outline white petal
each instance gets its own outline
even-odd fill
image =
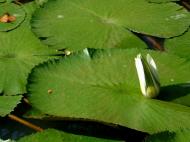
[[[159,82],[159,78],[158,74],[157,67],[152,57],[148,54],[147,55],[147,62],[150,68],[152,73],[153,73],[153,75],[157,81],[158,82]]]
[[[146,95],[146,82],[144,70],[144,67],[143,67],[141,55],[140,54],[136,56],[138,57],[135,58],[135,63],[136,67],[139,80],[141,89],[143,95]]]
[[[90,57],[90,55],[87,48],[85,48],[84,50],[83,48],[83,53],[89,57]]]

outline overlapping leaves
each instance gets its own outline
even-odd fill
[[[17,29],[9,33],[0,33],[0,42],[1,46],[0,53],[0,67],[1,65],[0,72],[1,76],[0,77],[0,92],[5,94],[8,95],[21,94],[25,93],[25,88],[27,77],[33,67],[38,64],[50,58],[52,58],[52,56],[47,56],[54,53],[55,55],[55,51],[52,50],[41,44],[34,36],[28,28],[24,27]]]
[[[22,24],[19,22],[19,26],[15,27],[8,32],[0,32],[0,75],[1,73],[0,80],[0,93],[4,96],[0,96],[1,105],[0,110],[0,116],[4,116],[10,113],[14,108],[21,100],[22,96],[16,96],[14,95],[22,94],[26,92],[26,86],[28,74],[30,73],[32,68],[38,64],[43,62],[49,59],[55,58],[57,57],[52,55],[57,53],[56,51],[49,48],[41,44],[41,43],[33,34],[30,27],[29,23],[31,16],[32,12],[34,11],[35,7],[34,3],[30,3],[21,7],[27,13],[27,17],[19,15],[26,20]],[[13,6],[13,8],[9,7],[9,11],[14,11],[13,15],[21,10],[14,8],[15,4],[9,3],[4,3],[9,6]],[[0,11],[6,9],[6,7],[2,7],[5,9],[0,9]],[[6,24],[11,24],[9,23],[4,23],[6,28]],[[14,26],[15,24],[13,23],[10,25]],[[2,3],[0,6],[5,6]]]
[[[153,99],[147,99],[142,96],[140,91],[139,84],[134,64],[134,57],[141,51],[135,50],[115,50],[106,53],[94,58],[93,60],[87,60],[79,56],[74,56],[58,62],[50,62],[35,69],[30,77],[29,92],[30,93],[29,100],[34,107],[43,113],[54,116],[59,117],[82,118],[100,121],[122,125],[128,127],[142,131],[152,133],[165,130],[174,130],[180,127],[189,127],[190,109],[187,107],[180,105]],[[186,63],[182,59],[165,54],[151,52],[151,54],[155,59],[158,66],[162,85],[186,83],[189,79],[187,70],[190,70],[190,65]],[[173,61],[168,60],[172,57]]]
[[[32,73],[29,80],[29,100],[33,108],[30,115],[36,116],[39,118],[45,117],[70,118],[80,118],[116,124],[145,132],[152,133],[159,132],[165,130],[178,130],[178,128],[190,128],[190,108],[182,105],[189,106],[190,80],[189,76],[190,66],[188,55],[189,51],[189,32],[186,32],[183,36],[170,39],[166,41],[166,47],[169,54],[150,52],[156,62],[159,69],[162,87],[158,99],[146,99],[141,94],[138,80],[134,64],[134,57],[141,51],[144,55],[148,52],[134,49],[132,50],[111,50],[104,53],[100,53],[91,60],[90,57],[85,58],[79,54],[59,61],[51,61],[36,68]],[[16,21],[4,23],[0,22],[0,75],[0,94],[0,116],[3,117],[10,113],[20,101],[23,96],[15,94],[22,94],[26,92],[26,82],[28,75],[35,66],[43,62],[53,58],[57,58],[58,51],[54,49],[67,49],[75,51],[87,48],[110,48],[117,47],[124,48],[128,47],[145,48],[145,44],[130,31],[166,38],[177,36],[183,33],[189,28],[190,18],[189,13],[178,5],[174,3],[169,3],[173,0],[162,0],[158,1],[150,0],[149,2],[140,0],[135,1],[129,0],[130,1],[121,0],[117,1],[95,0],[50,0],[44,7],[37,11],[33,19],[33,29],[38,36],[42,39],[44,43],[53,47],[52,49],[41,44],[31,32],[29,23],[31,14],[35,8],[28,6],[23,6],[10,3],[2,3],[6,0],[0,0],[0,16],[7,13],[16,17]],[[101,139],[72,135],[52,130],[51,130],[21,139],[20,141],[109,141]],[[164,137],[168,134],[174,141],[183,141],[189,131],[177,131],[175,136],[171,133],[167,133]],[[162,139],[162,135],[158,134],[149,138],[149,140],[158,140]],[[40,6],[48,0],[35,0]],[[171,53],[176,55],[168,55]]]
[[[5,95],[9,95],[22,94],[26,92],[25,86],[26,84],[27,77],[31,70],[34,66],[51,58],[54,58],[54,56],[47,56],[49,55],[56,54],[57,52],[41,44],[39,40],[35,38],[35,37],[31,31],[27,21],[25,21],[20,27],[16,29],[9,32],[0,32],[0,46],[1,44],[0,53],[0,67],[1,65],[0,72],[1,76],[0,77],[0,92],[4,94]],[[29,18],[26,20],[30,20]]]
[[[181,35],[181,36],[169,39],[166,40],[165,43],[166,52],[170,54],[173,54],[179,57],[184,59],[186,63],[190,61],[189,55],[190,51],[190,31],[188,31]],[[170,90],[170,94],[172,94],[172,96],[171,98],[167,96],[161,96],[162,99],[168,100],[172,100],[172,101],[177,103],[181,103],[185,105],[190,106],[190,82],[187,84],[181,84],[181,86],[173,86]],[[167,88],[162,90],[167,94],[168,94],[168,88],[171,88],[169,87],[165,87]],[[189,72],[187,69],[186,72]],[[180,76],[181,74],[177,75]],[[179,97],[176,97],[177,96]]]
[[[131,47],[132,43],[136,47],[144,47],[143,43],[132,34],[127,29],[137,32],[165,38],[176,36],[183,33],[189,26],[190,20],[190,15],[187,11],[183,9],[178,5],[174,3],[160,4],[148,3],[147,1],[141,0],[134,1],[132,0],[121,0],[117,1],[113,0],[109,1],[105,0],[88,0],[90,1],[83,0],[77,1],[79,0],[60,0],[52,1],[54,0],[49,0],[47,4],[36,12],[32,24],[34,32],[36,33],[38,37],[42,37],[44,43],[58,49],[67,48],[71,50],[79,50],[85,48],[98,48],[127,47]]]
[[[184,34],[184,35],[170,39],[166,40],[165,44],[166,50],[169,54],[170,53],[174,54],[182,58],[188,59],[186,60],[189,61],[190,59],[189,52],[190,54],[190,30],[189,30],[185,33]]]

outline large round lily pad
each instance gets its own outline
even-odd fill
[[[74,56],[57,62],[50,62],[36,68],[32,74],[30,75],[28,89],[29,87],[29,100],[34,108],[39,110],[43,114],[47,114],[51,116],[66,118],[81,118],[117,124],[142,131],[152,133],[165,130],[174,130],[180,127],[190,127],[190,108],[177,104],[154,99],[150,99],[144,98],[141,94],[137,75],[134,62],[135,56],[142,51],[136,50],[125,50],[123,49],[105,53],[93,58],[92,60],[86,60],[86,58],[78,56]],[[185,83],[190,80],[189,75],[190,65],[184,62],[185,61],[169,54],[150,52],[157,64],[159,71],[162,86],[181,83]]]
[[[8,31],[14,29],[20,25],[24,20],[26,16],[26,12],[24,10],[22,6],[12,3],[2,3],[4,4],[0,4],[0,17],[4,17],[2,16],[7,15],[15,17],[15,20],[11,22],[0,22],[0,29],[1,33],[3,31]]]
[[[180,6],[174,3],[161,4],[149,3],[144,0],[135,0],[137,1],[129,0],[121,0],[117,1],[113,0],[63,0],[49,0],[45,6],[40,9],[38,9],[33,18],[32,26],[34,31],[39,38],[40,36],[44,43],[58,49],[63,48],[67,48],[71,50],[79,50],[85,48],[101,48],[124,47],[130,47],[131,43],[127,43],[132,41],[137,47],[144,47],[139,39],[130,33],[127,29],[137,32],[159,37],[166,38],[176,36],[181,34],[186,31],[190,24],[190,14],[184,9]]]

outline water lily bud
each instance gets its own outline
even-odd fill
[[[69,56],[72,52],[68,50],[65,50],[64,52],[66,56]]]
[[[140,55],[139,53],[135,59],[135,63],[139,80],[141,91],[144,96],[148,98],[153,98],[157,96],[159,94],[160,88],[159,78],[156,65],[152,57],[148,54],[147,53],[146,59],[142,57],[141,53]]]

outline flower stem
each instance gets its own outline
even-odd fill
[[[10,119],[22,124],[36,131],[39,131],[40,132],[44,130],[42,128],[31,123],[27,121],[12,114],[9,114],[8,116]]]

